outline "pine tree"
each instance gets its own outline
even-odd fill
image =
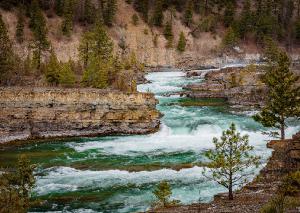
[[[73,25],[74,11],[74,0],[65,0],[64,5],[63,20],[61,28],[64,35],[69,37],[70,36],[73,29]]]
[[[295,24],[295,37],[299,42],[300,40],[300,20],[298,20]]]
[[[247,135],[242,136],[237,132],[234,124],[232,124],[229,129],[223,132],[220,142],[217,138],[212,139],[215,146],[215,149],[207,151],[205,155],[210,161],[209,165],[206,167],[210,169],[205,169],[203,173],[207,178],[214,181],[228,189],[228,196],[229,200],[233,200],[233,188],[240,185],[245,184],[251,174],[247,170],[247,174],[245,171],[251,166],[258,166],[259,161],[260,157],[253,156],[249,153],[253,150],[253,146],[249,146],[249,136]]]
[[[69,62],[62,64],[60,68],[59,75],[59,84],[65,87],[71,87],[75,84],[76,78],[75,74],[72,68],[72,63],[70,60]]]
[[[84,5],[84,10],[83,19],[85,23],[86,21],[86,24],[93,24],[95,19],[95,9],[91,1],[92,0],[85,0]]]
[[[34,39],[32,47],[34,51],[33,52],[34,62],[35,60],[38,69],[40,68],[41,62],[42,53],[47,50],[49,49],[50,44],[48,40],[47,39],[47,34],[46,21],[44,16],[39,6],[39,4],[37,0],[33,0],[32,3],[31,7],[30,22],[30,26],[33,33]]]
[[[186,40],[185,36],[183,32],[181,32],[177,47],[177,50],[182,53],[183,52],[185,51],[186,45]]]
[[[253,18],[251,10],[251,4],[250,0],[246,0],[243,6],[243,9],[241,13],[241,18],[239,22],[239,29],[238,29],[240,37],[243,38],[245,38],[246,33],[251,31],[254,25]]]
[[[164,33],[164,35],[168,42],[167,44],[167,48],[171,48],[173,45],[173,41],[174,37],[173,33],[172,26],[171,22],[167,22],[165,26]]]
[[[103,12],[104,12],[104,23],[108,26],[112,26],[113,21],[117,10],[117,1],[115,0],[111,0],[107,1],[105,9]]]
[[[59,62],[53,50],[51,53],[51,54],[49,62],[46,67],[46,71],[45,74],[46,80],[49,84],[57,86],[60,82],[60,76],[59,74],[61,67]]]
[[[55,0],[55,11],[58,16],[62,16],[64,12],[64,0]]]
[[[103,89],[108,87],[108,81],[109,77],[108,75],[111,69],[113,68],[112,61],[104,61],[102,57],[98,57],[94,56],[91,59],[89,64],[83,75],[82,82],[84,86],[88,86],[100,89]]]
[[[132,17],[132,24],[135,26],[137,26],[139,21],[139,18],[137,14],[134,14]]]
[[[155,0],[154,11],[154,13],[152,19],[152,23],[156,26],[161,27],[163,22],[164,17],[163,12],[163,0]]]
[[[225,49],[229,49],[234,47],[238,42],[238,38],[235,32],[232,27],[229,27],[224,37],[223,36],[222,47]]]
[[[186,26],[190,27],[193,22],[193,10],[194,10],[193,6],[194,8],[193,4],[193,0],[189,0],[188,2],[187,0],[186,7],[184,14],[184,22]]]
[[[233,4],[230,0],[230,2],[228,2],[225,8],[224,15],[224,23],[225,27],[229,27],[233,22],[234,21],[235,9]]]
[[[263,41],[265,37],[270,37],[272,36],[274,32],[279,31],[277,30],[276,29],[276,18],[273,16],[272,11],[272,2],[271,2],[267,0],[265,1],[258,1],[258,5],[256,7],[257,11],[256,12],[256,23],[255,21],[256,27],[256,36],[258,41]]]
[[[136,11],[140,13],[143,18],[145,22],[148,22],[149,5],[149,1],[147,0],[134,0],[134,4],[133,5]]]
[[[84,62],[87,68],[84,74],[82,81],[85,86],[90,86],[98,88],[106,88],[108,85],[109,74],[113,66],[112,61],[113,63],[113,44],[111,40],[107,34],[102,23],[97,22],[94,28],[91,32],[86,33],[82,38],[80,44],[79,50],[81,58]]]
[[[12,46],[12,44],[9,38],[7,29],[3,21],[2,16],[0,13],[0,84],[7,84],[10,78],[10,75],[14,68],[14,56]]]
[[[16,27],[16,39],[18,43],[23,43],[24,39],[24,20],[25,22],[24,17],[23,11],[20,7],[18,14],[18,19]]]
[[[86,32],[82,35],[79,46],[79,55],[81,60],[82,60],[84,67],[85,68],[86,68],[90,60],[90,59],[92,52],[92,45],[94,37],[94,33],[90,31],[89,31],[87,32]]]
[[[22,155],[18,160],[17,166],[17,170],[14,172],[9,171],[5,171],[0,174],[0,212],[27,212],[31,206],[34,202],[31,196],[31,192],[33,187],[35,183],[35,179],[33,174],[34,166],[30,162],[26,156]]]
[[[87,66],[90,61],[91,57],[101,57],[104,61],[106,60],[110,60],[112,57],[113,48],[113,44],[106,31],[102,23],[101,22],[97,22],[92,30],[85,33],[83,35],[80,42],[79,49],[80,56],[85,66]]]
[[[162,207],[164,208],[176,205],[180,203],[178,200],[171,200],[172,190],[170,185],[167,181],[163,181],[161,182],[160,182],[153,192],[154,196],[156,197],[157,201],[154,203],[156,207]]]
[[[279,49],[272,41],[267,41],[267,48],[265,54],[268,60],[268,64],[265,76],[264,75],[263,81],[266,85],[268,89],[267,100],[265,106],[260,113],[254,116],[255,120],[261,123],[266,127],[278,128],[280,132],[281,139],[285,139],[285,129],[287,126],[286,119],[290,117],[300,117],[300,87],[296,85],[299,79],[289,68],[291,64],[290,60],[287,55],[284,51]]]

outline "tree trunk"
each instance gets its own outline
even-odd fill
[[[233,200],[233,193],[232,186],[233,185],[229,186],[229,192],[228,196],[229,200]]]
[[[232,181],[232,172],[230,172],[229,183],[229,189],[228,187],[229,192],[228,196],[229,200],[233,200],[233,189],[231,188],[233,188],[232,184],[233,186]]]
[[[281,136],[281,140],[284,140],[285,138],[285,120],[283,115],[281,115],[281,125],[280,123],[281,127],[280,125]]]
[[[208,0],[206,0],[205,3],[205,15],[207,15],[208,11]]]
[[[285,125],[283,124],[281,124],[281,140],[284,140],[285,138]]]

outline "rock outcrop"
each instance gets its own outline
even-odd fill
[[[92,136],[116,134],[144,134],[156,131],[159,127],[160,121],[159,122],[160,114],[156,109],[157,101],[152,94],[140,93],[125,94],[117,91],[107,91],[92,89],[58,89],[36,88],[18,88],[0,88],[0,143],[19,140],[35,139],[57,137],[82,136]]]
[[[264,104],[265,98],[266,89],[264,85],[261,81],[262,71],[258,66],[251,65],[247,67],[236,67],[226,68],[218,70],[200,71],[191,71],[186,74],[189,76],[205,75],[204,76],[205,81],[201,83],[189,85],[184,88],[188,90],[187,94],[189,98],[222,98],[227,99],[229,103],[233,105],[252,106],[256,105],[260,106]]]

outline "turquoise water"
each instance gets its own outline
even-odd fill
[[[213,147],[212,138],[220,136],[223,130],[229,127],[231,122],[235,122],[239,131],[250,136],[250,142],[255,148],[255,153],[262,157],[261,168],[272,152],[265,147],[268,138],[261,134],[262,126],[252,120],[251,116],[252,112],[235,113],[226,106],[204,107],[183,107],[176,104],[182,99],[178,96],[167,97],[163,94],[181,91],[183,86],[190,83],[203,81],[199,78],[187,79],[183,72],[158,72],[148,74],[147,78],[151,83],[138,86],[139,91],[150,91],[155,93],[160,103],[157,107],[164,115],[159,132],[150,135],[138,136],[120,136],[92,138],[82,138],[30,145],[0,152],[0,160],[4,166],[12,164],[20,153],[26,153],[38,167],[36,172],[37,182],[34,191],[36,197],[46,200],[43,207],[32,209],[33,212],[120,212],[128,213],[147,210],[153,201],[152,190],[161,180],[166,180],[171,183],[173,191],[173,198],[177,199],[186,204],[190,204],[199,200],[208,201],[217,193],[226,191],[225,189],[212,182],[208,181],[203,177],[201,163],[205,162],[203,151]],[[297,123],[286,130],[289,137],[298,130]]]

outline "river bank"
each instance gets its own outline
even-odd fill
[[[68,89],[40,88],[2,87],[0,90],[0,143],[4,143],[19,140],[46,139],[64,137],[94,136],[124,134],[148,134],[158,130],[160,122],[160,113],[155,109],[157,101],[153,95],[148,93],[133,93],[129,94],[116,91],[106,91],[94,89]]]
[[[46,201],[43,206],[35,207],[31,212],[63,211],[68,212],[113,212],[124,213],[139,212],[148,210],[154,200],[152,192],[159,182],[166,180],[172,185],[174,199],[181,200],[184,205],[195,203],[200,199],[208,203],[217,194],[226,190],[212,181],[208,181],[202,176],[203,165],[205,165],[204,151],[213,147],[212,138],[220,136],[223,130],[227,128],[233,121],[242,134],[248,134],[256,155],[263,156],[259,169],[255,170],[256,175],[264,166],[272,152],[266,148],[266,141],[268,137],[262,134],[262,130],[267,130],[251,118],[251,113],[243,111],[237,112],[226,105],[206,106],[186,106],[188,99],[177,95],[166,96],[165,94],[177,94],[185,91],[184,87],[190,84],[200,83],[205,80],[198,76],[191,78],[186,77],[186,73],[181,71],[172,71],[170,72],[155,72],[146,74],[147,83],[137,86],[140,93],[149,91],[155,94],[155,98],[159,101],[156,108],[164,116],[160,118],[161,125],[158,132],[147,135],[91,137],[80,137],[63,140],[52,139],[43,143],[32,143],[17,147],[4,148],[0,150],[0,167],[4,168],[14,166],[19,154],[26,154],[37,167],[35,174],[37,181],[34,190],[35,197]],[[291,123],[287,131],[287,138],[299,130],[299,123]]]
[[[220,136],[223,130],[227,128],[232,122],[236,123],[238,129],[241,133],[250,135],[250,144],[255,147],[254,153],[262,157],[261,166],[255,171],[256,175],[265,164],[271,152],[266,146],[267,137],[261,133],[264,128],[253,120],[248,112],[236,112],[226,105],[208,106],[185,106],[181,103],[186,103],[186,98],[177,95],[165,96],[166,93],[184,92],[183,86],[204,81],[201,77],[188,78],[184,71],[147,73],[146,78],[149,83],[137,86],[140,92],[151,91],[159,102],[156,108],[163,116],[160,120],[161,124],[158,132],[146,135],[92,137],[82,137],[59,140],[53,139],[44,143],[33,143],[13,148],[0,150],[0,167],[10,167],[15,164],[17,157],[21,154],[26,154],[37,167],[35,174],[37,180],[34,192],[36,198],[47,201],[44,205],[30,210],[34,212],[61,211],[70,212],[111,212],[126,213],[147,211],[155,199],[151,193],[160,181],[167,180],[172,186],[174,199],[180,200],[186,205],[196,203],[200,199],[206,202],[211,201],[214,195],[226,191],[212,181],[208,181],[201,175],[205,161],[204,151],[213,147],[212,138]],[[293,122],[287,130],[287,138],[299,130],[299,125]]]
[[[275,141],[271,141],[266,145],[273,150],[272,155],[265,166],[251,183],[249,183],[241,189],[235,192],[235,197],[233,201],[229,201],[226,193],[219,194],[215,195],[213,201],[209,203],[201,203],[184,206],[179,206],[167,209],[159,209],[155,210],[155,213],[209,213],[225,213],[223,212],[237,213],[244,212],[242,213],[260,212],[261,208],[273,198],[275,197],[282,184],[282,181],[285,176],[292,172],[300,171],[300,132],[294,135],[291,139]],[[300,204],[299,202],[294,204],[296,206],[288,206],[287,212],[299,212]],[[295,199],[299,201],[300,199],[300,195],[299,193],[295,195]]]

